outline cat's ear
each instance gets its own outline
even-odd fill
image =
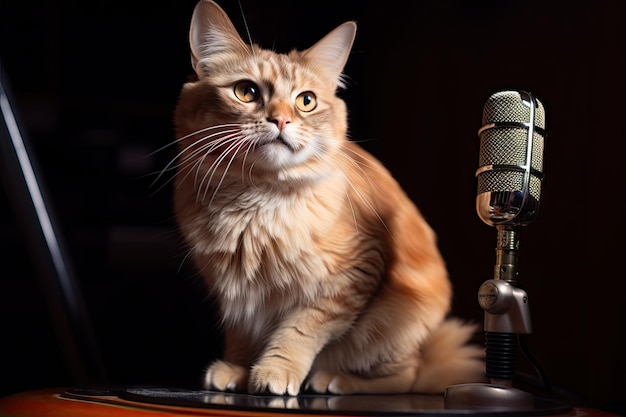
[[[349,56],[356,33],[357,26],[355,22],[349,21],[337,27],[316,43],[304,52],[304,56],[317,64],[326,68],[335,78],[339,87],[345,87],[342,78],[342,72]]]
[[[222,8],[214,2],[210,0],[200,0],[194,10],[191,21],[189,35],[189,40],[191,52],[191,65],[200,79],[203,75],[202,66],[198,64],[208,58],[224,52],[231,52],[247,54],[250,50],[248,45],[243,41],[229,18]]]

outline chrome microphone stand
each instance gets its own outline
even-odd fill
[[[518,259],[519,239],[518,232],[514,226],[498,225],[497,229],[496,264],[494,268],[494,279],[486,281],[480,286],[478,293],[478,301],[480,306],[485,312],[484,328],[485,332],[486,360],[486,372],[492,383],[511,386],[515,371],[515,353],[517,345],[518,334],[528,334],[532,332],[528,297],[526,293],[518,284]]]
[[[444,402],[447,408],[475,408],[534,409],[534,396],[512,386],[515,373],[515,356],[520,335],[530,334],[532,330],[527,293],[519,286],[518,277],[519,227],[530,223],[536,215],[539,203],[540,185],[543,178],[543,147],[545,120],[543,105],[526,91],[503,91],[490,96],[483,110],[483,125],[478,133],[481,141],[479,165],[476,175],[478,179],[477,212],[482,221],[497,228],[496,259],[493,279],[485,281],[480,287],[478,293],[478,303],[485,313],[484,325],[486,354],[486,372],[491,384],[461,384],[448,387],[444,395]]]
[[[508,225],[497,225],[496,263],[494,267],[494,278],[486,281],[480,287],[478,293],[478,303],[485,312],[484,323],[486,355],[485,357],[486,373],[490,380],[490,384],[461,384],[448,387],[443,395],[446,408],[464,408],[527,409],[534,409],[534,398],[532,394],[513,387],[513,380],[515,373],[515,360],[519,334],[529,334],[532,330],[528,298],[527,293],[518,285],[518,263],[519,235],[516,227]]]

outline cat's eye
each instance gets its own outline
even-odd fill
[[[241,101],[245,103],[256,101],[259,97],[259,89],[256,84],[251,81],[241,81],[236,84],[234,88],[234,92],[236,97]]]
[[[313,110],[317,107],[317,99],[314,93],[309,91],[301,93],[296,97],[295,104],[298,109],[304,112],[309,112]]]

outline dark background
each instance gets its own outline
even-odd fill
[[[483,315],[475,300],[479,285],[493,275],[496,230],[482,223],[475,214],[475,177],[482,106],[489,95],[500,89],[527,89],[545,103],[548,131],[544,161],[545,175],[539,218],[521,232],[521,283],[530,296],[534,330],[528,341],[556,386],[598,407],[625,412],[625,278],[622,254],[624,174],[622,170],[626,84],[626,31],[622,22],[626,8],[621,1],[422,1],[418,2],[330,1],[302,2],[241,0],[252,39],[280,51],[308,46],[344,20],[357,20],[360,28],[346,72],[350,79],[348,90],[341,93],[350,107],[351,137],[361,142],[387,165],[437,232],[455,287],[454,314],[481,322]],[[115,384],[198,385],[205,365],[222,349],[212,306],[184,255],[171,217],[169,174],[152,185],[155,175],[175,154],[172,148],[152,153],[173,140],[172,113],[180,87],[191,73],[186,35],[195,0],[156,2],[114,0],[75,7],[75,1],[27,1],[0,4],[0,59],[34,154],[83,296],[108,380]],[[15,194],[7,180],[0,189],[0,394],[75,383],[57,338],[35,262],[20,223],[23,211],[15,208]],[[245,35],[240,8],[236,1],[224,0],[222,5]],[[529,367],[520,357],[520,368]]]

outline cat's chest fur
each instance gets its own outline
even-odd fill
[[[332,286],[327,284],[334,271],[332,256],[321,244],[336,226],[338,217],[342,215],[345,193],[343,181],[331,178],[319,183],[288,189],[268,185],[246,186],[228,186],[218,193],[208,205],[194,205],[192,210],[183,215],[183,229],[192,245],[195,259],[202,274],[217,295],[223,300],[222,304],[233,315],[246,315],[258,310],[258,306],[272,303],[287,309],[292,304],[314,300],[322,292],[333,291]],[[236,305],[241,311],[235,312]]]

